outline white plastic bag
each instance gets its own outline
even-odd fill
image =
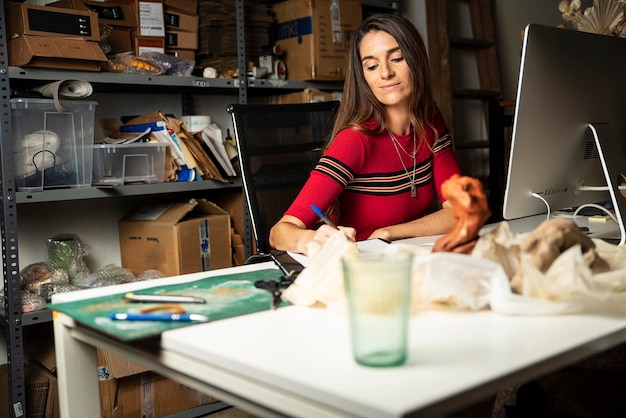
[[[478,310],[484,308],[489,304],[492,285],[493,281],[509,282],[501,266],[489,260],[468,255],[443,252],[439,252],[416,258],[414,273],[414,285],[418,293],[419,303],[442,303],[460,309]]]

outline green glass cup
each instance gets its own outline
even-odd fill
[[[364,252],[352,257],[342,258],[343,275],[348,308],[352,348],[355,361],[361,365],[377,367],[385,367],[402,365],[407,361],[408,341],[408,327],[410,314],[412,257],[409,253]]]

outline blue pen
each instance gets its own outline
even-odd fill
[[[339,229],[316,205],[312,204],[311,208],[326,224],[335,229]]]
[[[209,320],[207,316],[198,314],[178,314],[174,313],[170,314],[156,314],[148,313],[144,314],[140,313],[113,313],[109,315],[109,319],[113,320],[128,321],[150,321],[173,322],[206,322]]]

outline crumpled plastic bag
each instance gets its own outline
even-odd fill
[[[329,238],[323,246],[312,241],[308,249],[310,262],[308,266],[302,270],[294,282],[282,294],[283,299],[287,300],[296,305],[311,306],[319,302],[326,305],[330,309],[342,310],[345,305],[345,292],[343,286],[343,277],[341,259],[345,256],[358,253],[358,248],[355,242],[349,240],[345,233],[341,230]]]
[[[499,281],[509,282],[501,266],[492,261],[463,254],[444,252],[437,252],[415,258],[413,274],[413,286],[418,305],[435,303],[444,304],[457,309],[479,310],[488,306],[491,297],[492,281]]]
[[[487,259],[501,265],[509,278],[513,277],[516,271],[520,271],[522,279],[522,293],[518,294],[512,292],[509,283],[498,279],[492,281],[490,304],[491,309],[499,313],[529,315],[543,315],[585,312],[626,312],[626,248],[613,245],[597,239],[593,239],[598,254],[609,264],[610,270],[606,272],[593,274],[583,254],[579,245],[574,245],[560,254],[544,274],[532,265],[530,255],[522,252],[518,247],[523,236],[511,233],[506,223],[502,222],[496,229],[480,238],[471,256]]]

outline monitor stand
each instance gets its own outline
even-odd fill
[[[626,241],[625,214],[626,216],[626,197],[623,196],[620,190],[620,186],[622,182],[626,182],[626,177],[622,170],[626,170],[626,159],[621,147],[609,125],[605,123],[592,123],[588,125],[593,135],[602,166],[603,171],[615,212],[615,216],[617,220],[620,233],[620,239],[618,245],[623,245]]]

